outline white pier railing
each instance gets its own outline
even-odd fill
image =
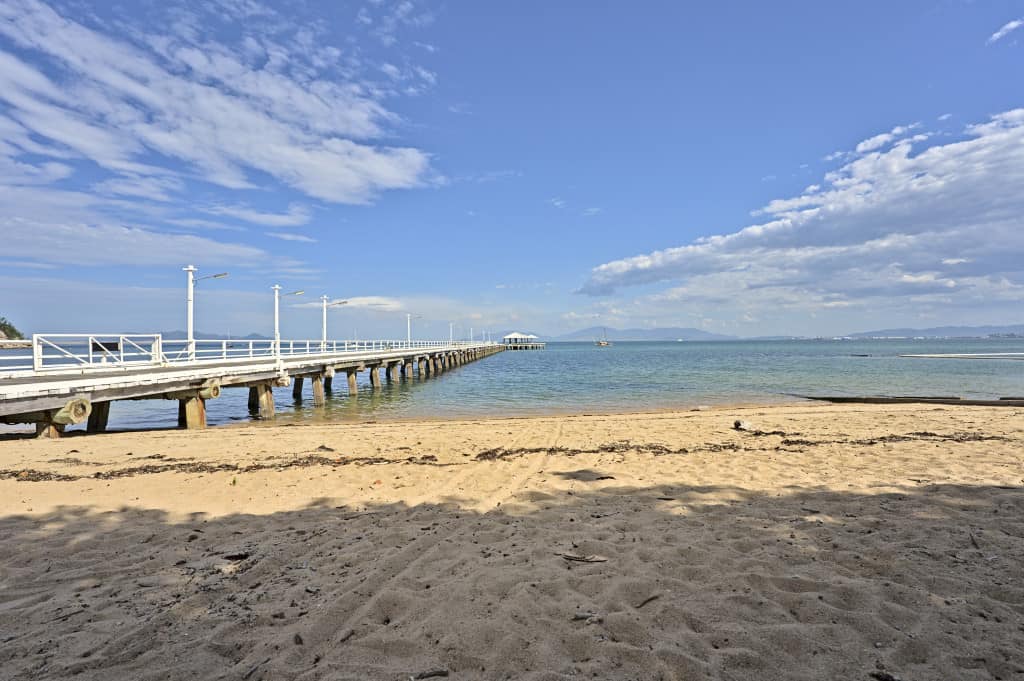
[[[481,344],[466,341],[396,340],[282,340],[279,348],[273,339],[206,339],[193,341],[191,348],[187,340],[164,340],[160,334],[35,334],[30,341],[0,341],[0,379],[37,374],[78,373],[148,366],[161,367],[175,367],[231,361],[342,355],[402,350],[457,348]]]

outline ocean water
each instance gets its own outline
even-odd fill
[[[304,400],[295,403],[290,387],[276,389],[277,422],[330,420],[345,421],[523,415],[561,413],[631,412],[734,403],[773,403],[793,400],[790,393],[844,395],[955,395],[980,399],[1024,395],[1024,360],[902,359],[903,353],[969,353],[1024,352],[1024,339],[987,340],[746,341],[726,342],[618,342],[605,349],[590,343],[549,343],[544,351],[502,352],[425,380],[400,381],[376,391],[370,387],[364,371],[357,396],[349,396],[343,375],[336,379],[336,388],[325,409],[313,409],[310,381],[306,381]],[[151,400],[113,403],[109,420],[111,429],[175,427],[177,415],[176,401]],[[219,399],[207,401],[210,425],[248,422],[247,389],[224,389]]]

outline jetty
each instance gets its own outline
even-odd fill
[[[29,340],[0,344],[0,412],[0,423],[17,424],[34,423],[39,437],[59,437],[67,426],[87,422],[86,431],[96,433],[106,430],[111,402],[122,400],[162,399],[178,401],[178,426],[186,428],[206,428],[206,401],[218,398],[223,388],[249,389],[248,410],[264,420],[275,417],[273,388],[292,386],[294,396],[301,397],[305,380],[311,381],[314,406],[322,408],[337,376],[345,375],[349,394],[357,393],[357,374],[368,371],[371,387],[380,389],[384,382],[429,378],[507,349],[504,344],[487,341],[372,340],[168,340],[160,334],[36,334]]]
[[[538,336],[531,334],[525,334],[518,332],[514,332],[503,336],[502,343],[505,349],[512,350],[540,350],[545,348],[546,344],[539,340]]]

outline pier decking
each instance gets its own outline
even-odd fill
[[[345,374],[349,392],[357,391],[357,373],[368,370],[372,387],[380,387],[382,382],[438,375],[451,368],[503,351],[504,345],[490,342],[399,341],[258,341],[242,340],[166,341],[158,334],[140,335],[34,335],[31,342],[17,346],[32,352],[0,354],[0,423],[36,423],[37,435],[57,438],[66,426],[87,421],[88,432],[105,431],[111,402],[119,400],[172,399],[179,401],[179,426],[198,429],[206,426],[206,401],[218,397],[223,388],[249,388],[249,409],[264,419],[274,418],[273,387],[293,386],[293,392],[300,394],[306,377],[312,381],[314,406],[322,406],[337,374]]]

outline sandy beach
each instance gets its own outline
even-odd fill
[[[1024,665],[1024,410],[1009,408],[800,404],[653,414],[227,428],[71,437],[56,441],[2,440],[0,446],[0,675],[4,679],[571,679],[1023,679]]]

